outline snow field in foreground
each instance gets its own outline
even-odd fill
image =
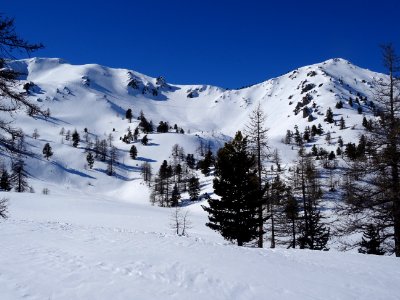
[[[98,198],[67,194],[55,196],[49,195],[8,193],[10,218],[0,223],[0,235],[2,243],[0,250],[0,273],[1,299],[214,299],[397,299],[400,292],[400,262],[395,258],[347,253],[298,250],[242,248],[230,245],[204,226],[205,220],[204,215],[198,213],[198,206],[189,207],[193,226],[188,237],[177,237],[169,227],[171,210],[132,203],[123,202],[110,198]]]

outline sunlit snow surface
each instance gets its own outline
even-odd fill
[[[399,299],[400,264],[396,258],[337,252],[334,244],[329,252],[297,250],[240,248],[230,244],[205,226],[207,218],[199,203],[187,206],[192,224],[189,237],[177,237],[170,228],[171,209],[150,206],[148,188],[141,179],[140,166],[145,161],[151,162],[154,174],[164,159],[169,160],[172,146],[177,143],[188,153],[195,153],[200,141],[211,142],[215,150],[246,124],[249,114],[259,103],[266,113],[271,147],[279,149],[284,165],[291,164],[296,157],[297,148],[281,143],[287,131],[297,125],[302,132],[304,127],[321,124],[333,136],[329,145],[323,136],[316,139],[315,144],[330,150],[336,150],[338,135],[346,142],[356,142],[363,131],[361,126],[362,114],[358,114],[356,105],[351,107],[346,103],[349,97],[355,98],[358,92],[373,101],[373,82],[385,76],[355,66],[342,59],[336,59],[299,69],[274,79],[240,90],[230,90],[204,85],[177,85],[157,86],[157,79],[124,69],[113,69],[96,65],[73,66],[59,59],[32,59],[13,62],[9,64],[21,73],[22,84],[30,80],[36,85],[28,98],[51,111],[51,118],[30,118],[22,111],[15,115],[15,126],[24,129],[28,148],[34,155],[26,158],[29,181],[36,193],[1,193],[9,200],[9,219],[0,223],[0,299],[277,299]],[[63,126],[65,131],[77,129],[83,138],[83,129],[88,128],[90,139],[106,139],[111,132],[114,144],[119,150],[119,163],[116,167],[116,176],[106,176],[107,164],[96,160],[93,171],[86,168],[85,142],[75,148],[58,134]],[[137,118],[141,110],[156,126],[160,120],[183,128],[187,134],[151,134],[149,147],[136,143],[139,158],[133,161],[129,156],[129,146],[118,139],[127,132],[128,125],[133,130],[138,124]],[[303,118],[302,111],[295,115],[293,111],[296,105],[306,95],[301,90],[308,82],[316,85],[311,91],[314,121]],[[344,117],[347,129],[323,122],[327,108],[332,107],[336,120]],[[41,156],[44,143],[50,143],[55,154],[48,161]],[[212,192],[212,177],[200,176],[203,192]],[[128,107],[133,110],[135,119],[131,124],[123,118]],[[158,88],[158,96],[141,92],[144,86]],[[133,77],[141,88],[136,90],[126,86]],[[360,103],[367,117],[373,117],[365,103]],[[338,100],[345,102],[343,110],[334,109]],[[30,137],[36,127],[41,136],[36,140]],[[43,188],[49,189],[50,195],[41,194]],[[5,152],[3,162],[6,166],[9,162]],[[195,98],[186,97],[192,92]],[[330,197],[337,202],[334,194]]]
[[[170,210],[151,207],[143,204],[123,203],[113,199],[87,197],[73,193],[57,196],[34,194],[11,194],[10,219],[0,224],[0,235],[2,243],[0,250],[0,275],[1,299],[223,299],[380,299],[384,300],[397,299],[400,292],[400,262],[395,258],[346,253],[299,250],[242,248],[225,243],[215,234],[204,227],[204,217],[193,211],[191,218],[193,225],[189,237],[177,237],[169,228]]]

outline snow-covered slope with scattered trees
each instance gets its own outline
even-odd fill
[[[190,212],[189,238],[174,235],[170,219],[175,209],[150,206],[151,190],[143,179],[142,168],[147,163],[156,174],[164,161],[173,161],[172,150],[176,144],[197,159],[208,147],[215,152],[239,130],[244,130],[251,113],[259,104],[266,116],[270,151],[277,149],[287,172],[297,157],[296,128],[301,135],[315,127],[319,132],[304,144],[308,152],[314,147],[336,152],[340,136],[344,144],[357,141],[364,131],[363,118],[373,119],[375,110],[373,89],[377,81],[386,79],[385,75],[360,68],[343,59],[333,59],[317,64],[300,68],[276,78],[248,87],[232,90],[206,85],[182,85],[169,83],[164,77],[153,78],[127,69],[115,69],[97,65],[72,65],[60,59],[33,58],[8,62],[8,66],[20,73],[19,90],[46,112],[44,116],[22,110],[13,113],[13,126],[23,129],[25,144],[24,157],[29,185],[35,194],[0,193],[9,200],[10,218],[0,224],[0,234],[5,245],[0,251],[0,282],[6,299],[50,299],[125,298],[150,299],[156,296],[174,299],[192,298],[241,299],[393,299],[400,293],[395,283],[399,280],[398,263],[393,257],[378,258],[354,253],[339,253],[337,240],[330,241],[330,253],[301,250],[265,250],[233,247],[206,226],[207,216],[201,207],[206,201],[190,202],[188,192],[181,194],[182,211]],[[96,141],[104,140],[106,148],[114,147],[116,160],[110,175],[109,159],[96,158],[92,169],[88,166],[87,155],[96,145]],[[141,115],[156,127],[168,121],[167,131],[149,133],[139,131],[137,141],[123,142],[125,137],[139,126]],[[193,174],[200,178],[200,195],[213,193],[212,178],[194,170]],[[333,191],[324,201],[325,214],[331,218],[330,209],[339,198],[339,193]],[[9,152],[3,152],[1,159],[2,169],[9,169],[12,161]],[[54,153],[45,158],[42,151],[47,142]],[[132,160],[130,152],[132,145],[137,148],[137,157]],[[74,146],[72,136],[75,131],[81,136]],[[125,114],[130,108],[133,114],[132,121]],[[340,167],[334,180],[340,182]],[[147,145],[140,142],[144,136],[148,137]],[[327,180],[329,174],[322,170],[322,175]],[[275,163],[267,161],[267,169]]]
[[[201,139],[206,144],[210,143],[215,151],[238,130],[244,130],[249,114],[259,103],[267,116],[266,125],[269,129],[270,149],[278,148],[285,163],[291,163],[297,155],[292,146],[282,143],[288,130],[294,131],[296,124],[301,133],[308,126],[321,124],[325,133],[330,132],[331,138],[329,144],[321,135],[313,143],[335,151],[338,136],[342,136],[345,143],[358,139],[364,114],[371,115],[372,86],[374,81],[385,76],[358,67],[343,59],[334,59],[318,64],[301,68],[277,78],[249,87],[237,90],[230,90],[204,85],[183,86],[168,83],[163,77],[153,78],[125,69],[114,69],[96,65],[71,65],[60,59],[34,58],[10,62],[9,66],[21,73],[21,88],[25,86],[29,99],[51,113],[49,118],[31,117],[21,110],[16,116],[15,125],[24,131],[30,150],[38,155],[28,158],[28,170],[32,177],[48,184],[53,183],[80,189],[84,188],[101,193],[113,193],[121,187],[133,191],[138,189],[140,175],[137,168],[144,161],[150,161],[155,172],[163,160],[169,158],[172,146],[178,144],[183,147],[186,153],[194,153]],[[106,164],[95,163],[94,170],[85,170],[86,158],[84,128],[88,130],[88,139],[93,143],[95,138],[106,139],[111,135],[115,146],[120,150],[118,160],[122,163],[117,172],[120,177],[105,176]],[[156,128],[161,120],[184,130],[185,134],[150,134],[150,147],[137,144],[139,160],[130,160],[128,151],[130,147],[120,140],[127,132],[128,126],[133,131],[139,124],[138,118],[141,111]],[[72,143],[59,133],[64,128],[65,133],[77,130],[82,140],[78,148],[71,147]],[[48,161],[41,157],[42,146],[49,142],[55,155]],[[333,110],[335,125],[324,121],[326,112],[329,107]],[[125,113],[130,108],[133,113],[132,124],[125,119]],[[339,130],[339,118],[344,117],[345,129]],[[131,200],[136,197],[134,192],[127,192],[124,196]],[[35,128],[41,136],[36,139],[31,138]],[[339,101],[343,102],[343,109],[334,108]],[[360,102],[349,106],[349,98]],[[362,114],[357,111],[360,106]]]

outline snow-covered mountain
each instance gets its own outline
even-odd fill
[[[170,230],[171,209],[154,207],[149,204],[149,189],[142,179],[139,168],[143,162],[150,162],[155,173],[164,159],[169,160],[172,146],[178,143],[188,153],[195,153],[201,141],[216,150],[247,123],[250,112],[260,104],[266,115],[271,149],[277,148],[285,164],[291,164],[297,155],[297,148],[282,142],[288,130],[321,124],[325,133],[331,132],[330,142],[320,135],[311,143],[335,151],[339,135],[346,142],[356,142],[364,129],[361,124],[364,115],[372,116],[374,82],[386,76],[356,66],[343,59],[334,59],[298,69],[273,79],[242,89],[230,90],[208,85],[182,85],[170,83],[163,77],[153,78],[128,69],[115,69],[97,65],[73,65],[56,58],[34,58],[8,62],[9,66],[20,73],[20,91],[25,90],[29,99],[51,113],[49,118],[30,116],[23,110],[14,113],[14,125],[24,131],[28,149],[33,155],[25,157],[30,183],[36,194],[0,193],[9,199],[10,218],[0,224],[3,247],[0,251],[0,285],[4,299],[110,299],[152,299],[156,296],[171,299],[377,299],[395,299],[400,291],[396,284],[400,277],[397,260],[392,257],[379,258],[355,253],[338,253],[333,246],[330,253],[281,249],[271,250],[233,247],[204,225],[207,218],[200,201],[188,206],[192,226],[189,237],[178,237]],[[121,141],[129,126],[132,130],[140,124],[137,118],[141,112],[156,125],[163,120],[184,130],[184,134],[174,132],[149,134],[150,143],[146,146],[137,141],[138,157],[134,161],[129,156],[130,145]],[[118,163],[114,177],[106,175],[106,162],[96,161],[93,170],[86,167],[85,127],[90,140],[112,138],[112,143],[118,148]],[[64,132],[76,130],[81,134],[81,144],[76,148],[59,133],[64,128]],[[201,193],[212,192],[212,178],[199,174],[202,184]],[[55,153],[48,161],[42,156],[42,149],[48,142]],[[335,123],[324,122],[327,108],[333,109]],[[132,124],[125,119],[125,111],[130,108],[134,113]],[[346,129],[340,129],[338,120],[343,117]],[[4,152],[2,163],[9,164],[9,159]],[[31,137],[36,128],[39,135],[37,139]],[[344,108],[335,108],[340,100]],[[45,187],[50,194],[40,194]]]
[[[9,66],[21,73],[21,90],[24,83],[30,100],[51,111],[51,117],[47,119],[28,117],[24,111],[17,114],[15,125],[22,128],[27,135],[31,147],[40,157],[30,159],[29,165],[32,176],[47,183],[64,184],[83,189],[83,184],[90,189],[104,177],[106,182],[101,182],[96,190],[102,193],[115,191],[115,186],[129,186],[138,182],[138,162],[131,161],[128,154],[129,146],[120,141],[129,126],[133,130],[139,123],[136,119],[141,111],[156,125],[161,121],[168,121],[171,126],[175,124],[184,130],[186,134],[150,134],[151,146],[137,145],[140,159],[151,161],[155,170],[164,159],[168,159],[171,147],[177,143],[185,148],[186,153],[194,153],[201,138],[210,141],[216,150],[238,130],[242,130],[248,121],[249,114],[259,103],[267,115],[266,127],[270,128],[269,135],[272,148],[278,148],[285,162],[290,163],[296,155],[291,146],[281,143],[287,130],[292,130],[296,124],[301,132],[307,126],[322,124],[325,133],[330,132],[332,138],[329,144],[322,137],[314,143],[335,151],[338,135],[342,136],[345,143],[357,139],[362,129],[361,122],[364,114],[371,114],[372,89],[374,81],[384,77],[384,75],[360,68],[343,59],[333,59],[314,65],[303,67],[281,76],[243,89],[229,90],[207,85],[184,85],[172,84],[162,77],[154,78],[126,69],[115,69],[97,65],[71,65],[60,59],[33,58],[9,62]],[[111,133],[116,147],[120,149],[120,159],[125,167],[119,170],[120,178],[110,178],[104,174],[105,166],[97,164],[97,171],[84,170],[85,160],[82,148],[74,148],[66,142],[61,143],[62,138],[59,134],[61,128],[71,130],[77,129],[82,135],[85,127],[89,131],[91,139],[95,137],[105,138]],[[339,130],[339,124],[329,124],[324,121],[326,110],[331,107],[336,121],[343,117],[346,123],[346,130]],[[46,142],[50,143],[55,153],[50,162],[40,158],[41,150]],[[128,108],[133,109],[134,119],[131,125],[125,119],[125,113]],[[36,127],[41,137],[36,140],[29,138]],[[338,100],[343,102],[343,109],[334,108]],[[349,97],[360,104],[348,105]],[[130,200],[132,195],[126,195]],[[362,114],[357,110],[361,108]]]

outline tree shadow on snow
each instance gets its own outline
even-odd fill
[[[115,171],[113,175],[109,175],[107,170],[98,168],[93,169],[99,172],[103,173],[110,177],[114,177],[121,180],[126,181],[133,181],[137,179],[138,178],[129,178],[120,174],[119,174],[116,172]]]
[[[151,163],[149,162],[157,162],[157,160],[154,160],[149,158],[141,157],[137,157],[136,160],[138,161],[147,162]]]
[[[206,202],[208,197],[210,197],[215,193],[204,193],[199,196],[198,200],[192,201],[194,200],[187,199],[183,199],[180,203],[180,207],[186,207],[197,203]]]
[[[89,175],[75,169],[73,169],[65,167],[59,163],[53,161],[52,164],[58,167],[64,171],[65,171],[71,174],[80,176],[85,178],[96,179],[95,177]]]

